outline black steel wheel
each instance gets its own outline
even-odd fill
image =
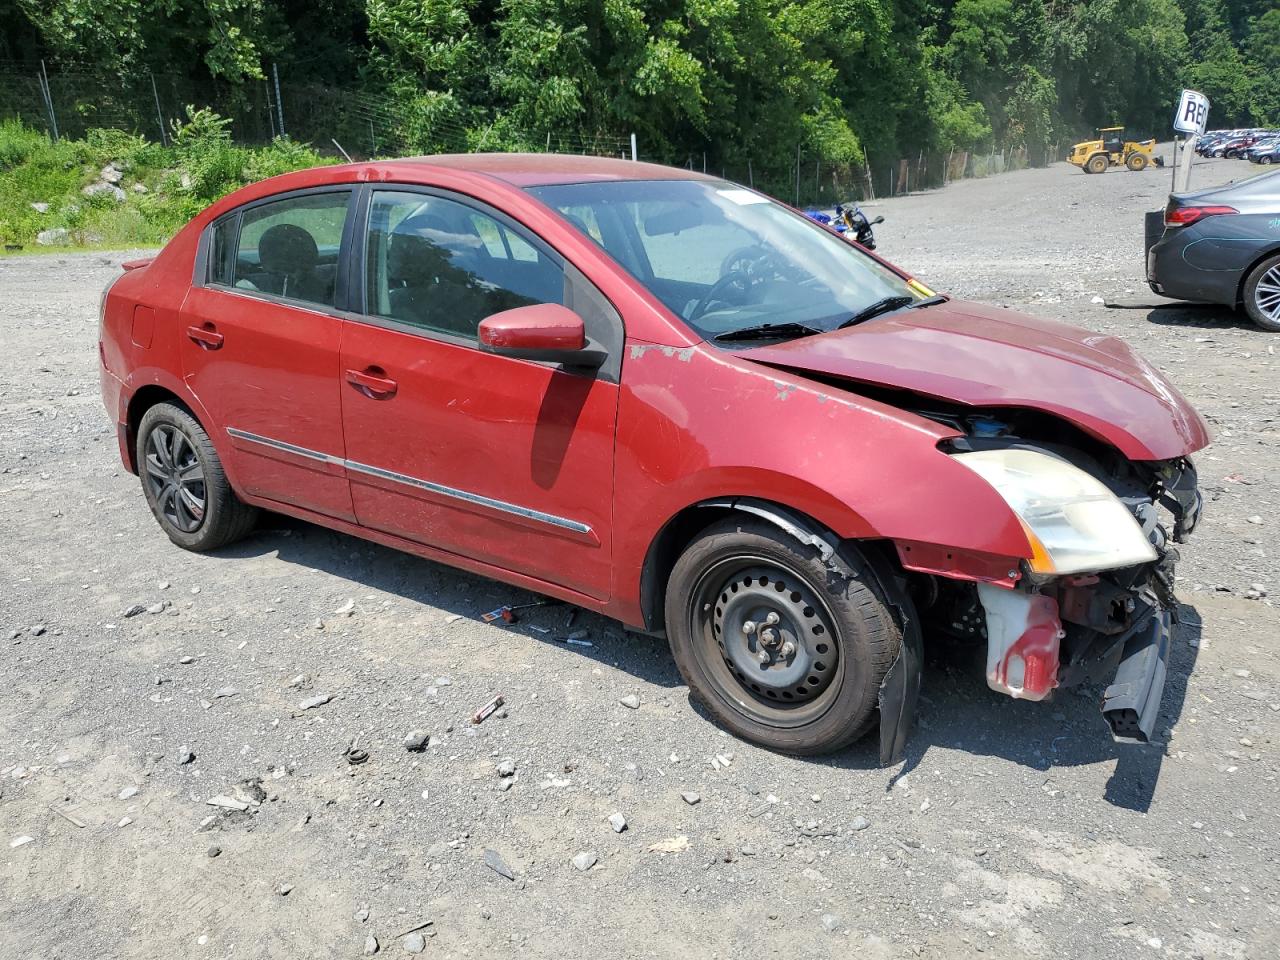
[[[794,727],[811,721],[839,691],[840,636],[828,607],[797,571],[762,556],[743,555],[724,559],[706,569],[688,598],[697,655],[720,697],[733,700],[749,718],[774,725]]]
[[[136,461],[145,497],[160,526],[174,543],[193,551],[211,550],[241,538],[251,530],[256,520],[256,510],[240,501],[229,484],[213,444],[199,422],[186,410],[172,403],[160,403],[148,409],[141,419],[137,434]]]
[[[774,526],[751,518],[717,523],[696,540],[677,561],[670,578],[666,602],[667,629],[674,656],[690,689],[722,724],[741,737],[773,749],[809,755],[839,749],[861,736],[873,723],[879,687],[901,644],[901,631],[885,595],[885,586],[866,563],[851,550],[824,561],[815,548],[801,543]]]

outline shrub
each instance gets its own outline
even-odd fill
[[[11,119],[0,122],[0,171],[8,170],[21,164],[38,151],[50,145],[50,140],[44,133],[25,126],[19,120]]]
[[[70,243],[134,247],[160,244],[214,200],[250,181],[332,161],[318,155],[307,145],[281,138],[262,148],[240,147],[231,142],[228,120],[211,111],[188,106],[186,120],[173,126],[174,146],[165,147],[121,130],[91,129],[83,140],[62,139],[56,144],[40,132],[13,121],[0,122],[0,244],[33,245],[39,231],[62,227],[70,232]],[[110,162],[125,174],[123,202],[106,192],[84,197],[82,188],[97,181],[101,169]],[[49,205],[43,213],[32,208],[35,203]],[[138,183],[146,188],[143,193],[133,190]]]

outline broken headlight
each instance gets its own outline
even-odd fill
[[[1127,508],[1096,478],[1064,460],[1035,450],[1007,448],[953,454],[956,460],[982,477],[999,493],[1019,519],[1033,551],[1029,566],[1034,573],[1060,575],[1120,568],[1153,561],[1158,555]]]

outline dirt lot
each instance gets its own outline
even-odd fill
[[[85,254],[0,260],[0,646],[0,958],[360,957],[372,935],[384,953],[402,956],[421,923],[426,955],[465,957],[1092,957],[1135,955],[1258,959],[1280,955],[1279,668],[1276,609],[1251,586],[1277,590],[1277,338],[1213,308],[1110,309],[1097,299],[1154,302],[1141,279],[1141,212],[1162,204],[1169,171],[1089,177],[1061,164],[877,204],[882,252],[940,288],[1125,337],[1165,370],[1210,420],[1217,439],[1200,463],[1208,516],[1182,556],[1182,617],[1156,746],[1115,746],[1089,689],[1036,706],[989,693],[975,658],[934,653],[926,670],[921,717],[904,766],[878,770],[872,741],[820,762],[776,756],[725,737],[690,700],[661,643],[564,607],[536,610],[517,627],[485,626],[477,615],[522,593],[304,524],[269,519],[251,540],[211,557],[171,547],[149,515],[135,479],[121,468],[96,388],[95,325],[99,293],[124,255]],[[1207,186],[1247,171],[1242,161],[1199,164],[1192,182]],[[506,712],[474,728],[471,711],[501,692]],[[415,727],[431,733],[426,752],[408,753],[402,740]],[[650,846],[683,836],[688,849],[663,854]],[[489,850],[508,866],[508,879],[484,863]],[[495,767],[510,758],[516,775],[505,783]],[[597,859],[585,872],[571,861],[585,851]],[[560,642],[581,629],[593,647]],[[245,811],[207,805],[222,794]],[[348,763],[353,740],[368,762]]]

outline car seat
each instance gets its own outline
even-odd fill
[[[307,230],[294,224],[282,223],[268,228],[259,239],[258,254],[262,274],[252,279],[259,289],[285,297],[319,303],[333,303],[333,279],[327,282],[318,275],[319,253],[315,240]]]

